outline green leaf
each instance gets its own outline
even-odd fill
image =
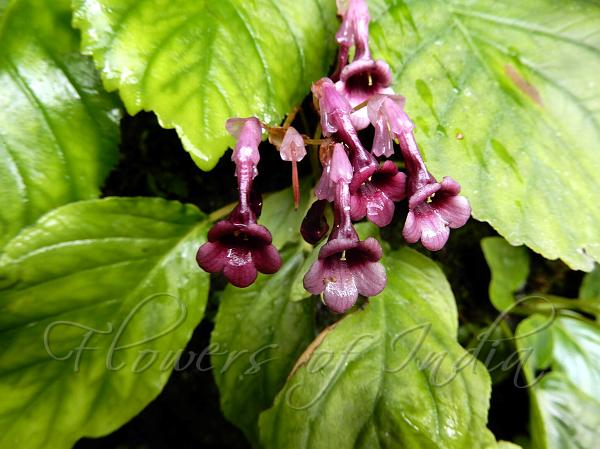
[[[32,223],[45,212],[68,202],[97,197],[105,176],[116,160],[120,111],[114,97],[103,92],[92,61],[79,54],[79,35],[70,27],[71,15],[68,0],[14,0],[1,6],[0,29],[0,146],[0,194],[2,201],[0,212],[0,249],[24,226]]]
[[[159,1],[137,0],[74,0],[75,26],[81,29],[84,51],[93,55],[108,90],[118,89],[129,113],[133,114],[143,109],[155,111],[164,127],[176,129],[185,147],[200,168],[207,170],[213,167],[232,141],[223,128],[227,117],[254,115],[267,122],[276,123],[307,94],[311,82],[326,74],[333,59],[334,35],[337,24],[335,17],[335,2],[327,0],[262,0],[254,2],[239,0],[214,1],[166,0]]]
[[[255,445],[258,441],[258,419],[260,412],[271,406],[274,398],[283,385],[295,361],[315,335],[314,305],[307,301],[299,303],[290,301],[290,282],[302,266],[304,254],[291,247],[282,254],[285,263],[277,274],[268,276],[260,275],[255,284],[243,290],[229,285],[225,290],[216,320],[216,325],[211,337],[212,357],[215,378],[220,391],[222,411],[229,420],[241,428]]]
[[[287,243],[301,241],[300,227],[303,220],[308,209],[314,200],[312,195],[310,182],[303,180],[300,187],[301,196],[299,206],[297,210],[294,209],[293,193],[291,188],[287,188],[277,192],[266,195],[259,223],[268,228],[273,237],[273,244],[280,249]]]
[[[407,98],[407,112],[415,121],[418,139],[432,173],[438,177],[450,175],[460,182],[472,205],[474,218],[488,222],[513,245],[524,244],[549,259],[561,258],[574,269],[592,270],[593,260],[600,261],[600,209],[597,204],[600,187],[600,33],[600,7],[599,2],[535,0],[528,1],[510,0],[499,3],[487,0],[419,1],[372,0],[369,4],[373,21],[371,27],[373,56],[388,60],[396,77],[395,90]]]
[[[82,436],[97,437],[113,431],[142,410],[161,390],[168,378],[176,360],[202,316],[209,288],[208,275],[199,270],[193,259],[197,248],[205,239],[208,221],[195,207],[153,198],[110,198],[75,203],[53,210],[12,240],[0,262],[0,276],[5,286],[0,292],[0,408],[0,448],[69,448]]]
[[[562,317],[553,322],[547,317],[535,315],[520,323],[515,334],[521,360],[525,367],[525,373],[531,400],[531,424],[534,447],[542,449],[588,449],[595,446],[600,436],[598,421],[600,414],[600,330],[596,324],[573,318]]]
[[[597,266],[594,270],[586,275],[583,280],[579,293],[579,298],[583,300],[597,301],[600,302],[600,268]]]
[[[514,303],[514,293],[523,286],[527,279],[529,271],[529,256],[526,247],[514,247],[500,237],[488,237],[481,240],[481,246],[486,260],[490,269],[492,278],[489,288],[489,294],[492,304],[501,312],[509,310]]]
[[[389,282],[382,294],[370,299],[364,309],[348,315],[322,334],[302,357],[298,367],[276,399],[273,407],[260,416],[261,441],[265,449],[276,448],[395,448],[404,447],[414,449],[495,447],[495,440],[486,427],[490,382],[487,370],[456,342],[457,322],[456,308],[451,290],[439,267],[429,259],[408,248],[384,256]]]

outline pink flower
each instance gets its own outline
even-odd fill
[[[312,85],[312,90],[315,98],[318,102],[323,132],[326,136],[334,135],[344,142],[350,150],[351,155],[350,159],[354,171],[354,175],[350,185],[350,190],[354,192],[377,170],[378,166],[377,162],[370,152],[364,148],[359,138],[356,130],[350,118],[352,110],[347,101],[336,89],[332,81],[328,78],[323,78]]]
[[[401,132],[399,142],[407,170],[407,188],[409,199],[409,210],[403,231],[403,236],[407,242],[414,243],[420,240],[424,247],[432,251],[440,250],[448,240],[450,228],[459,228],[467,222],[471,213],[471,209],[467,199],[459,195],[460,185],[450,177],[445,177],[440,184],[428,171],[424,163],[411,130],[410,132]]]
[[[394,93],[390,86],[392,81],[391,71],[386,62],[380,60],[376,61],[369,59],[356,59],[341,70],[340,77],[336,84],[336,88],[348,101],[353,108],[366,101],[374,95],[381,94],[392,94]],[[361,130],[369,126],[369,118],[366,108],[362,107],[352,113],[351,120],[354,126],[357,130]]]
[[[366,216],[368,220],[380,227],[387,226],[392,220],[395,208],[394,202],[402,201],[405,197],[406,177],[404,173],[399,172],[393,161],[387,161],[372,175],[371,180],[366,181],[351,197],[351,218],[355,221],[362,219]]]
[[[369,238],[361,242],[352,224],[350,213],[351,208],[350,199],[349,180],[344,176],[330,176],[335,179],[334,220],[333,229],[326,244],[320,249],[318,257],[304,277],[304,286],[311,294],[323,294],[323,299],[328,308],[337,313],[343,313],[354,305],[359,295],[372,296],[382,291],[386,283],[385,269],[379,262],[382,256],[382,250],[378,241],[373,238]]]
[[[399,138],[404,133],[411,133],[414,127],[412,122],[404,111],[404,105],[405,101],[404,97],[393,95],[384,95],[378,94],[370,98],[367,105],[367,111],[368,117],[375,130],[374,134],[374,138],[371,151],[376,156],[382,156],[391,157],[393,154],[393,142],[394,138]]]

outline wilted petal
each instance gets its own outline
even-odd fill
[[[234,118],[227,120],[226,125],[227,130],[238,140],[232,155],[232,159],[236,164],[249,162],[254,165],[258,164],[260,157],[258,150],[258,146],[262,139],[262,128],[259,120],[254,117],[248,118]]]
[[[304,141],[302,137],[295,128],[289,127],[286,132],[280,147],[280,157],[285,161],[301,161],[307,153],[306,152]]]
[[[370,98],[367,105],[367,113],[369,120],[375,129],[372,151],[374,155],[390,157],[393,153],[393,139],[395,135],[412,132],[414,126],[406,114],[403,109],[405,100],[404,97],[393,95],[376,94]]]
[[[352,181],[353,175],[353,169],[348,158],[348,156],[342,144],[336,143],[333,150],[330,167],[330,178],[332,182],[337,183],[341,181],[348,184]]]

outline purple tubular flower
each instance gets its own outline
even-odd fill
[[[256,217],[253,211],[251,197],[253,179],[257,174],[257,165],[260,159],[260,154],[258,148],[262,138],[262,128],[258,119],[252,117],[244,119],[238,118],[229,119],[226,123],[226,128],[237,140],[231,159],[236,165],[236,174],[238,181],[239,200],[238,213],[244,216],[243,222],[255,221]]]
[[[262,135],[261,123],[255,118],[241,119],[229,119],[226,127],[238,140],[231,159],[236,163],[236,175],[238,179],[239,202],[227,219],[217,222],[208,233],[208,241],[199,248],[196,257],[198,265],[205,271],[213,273],[222,272],[232,284],[238,287],[246,287],[254,282],[257,276],[257,271],[268,274],[276,272],[281,266],[281,257],[273,245],[270,232],[263,226],[257,224],[256,220],[262,209],[262,199],[252,189],[253,180],[257,173],[256,165],[260,158],[258,148]]]
[[[383,156],[390,157],[393,155],[393,141],[394,137],[398,137],[404,133],[411,133],[414,128],[413,124],[403,109],[405,101],[404,97],[393,95],[384,95],[378,94],[370,98],[367,105],[367,111],[368,117],[375,130],[373,143],[371,151],[374,155],[379,157]]]
[[[364,296],[372,296],[379,293],[384,289],[386,282],[386,276],[385,269],[379,261],[382,256],[382,250],[378,241],[373,238],[368,238],[364,241],[360,241],[352,224],[350,214],[350,197],[349,184],[341,177],[336,184],[336,192],[334,204],[334,226],[327,243],[320,249],[318,257],[304,277],[304,288],[312,294],[323,294],[323,300],[329,309],[337,313],[343,313],[352,307],[360,294]]]
[[[325,163],[321,177],[318,184],[315,189],[315,195],[320,200],[325,200],[332,202],[335,197],[335,184],[341,180],[346,183],[351,183],[353,176],[353,170],[343,145],[339,143],[334,144],[331,156]]]
[[[257,276],[257,271],[267,274],[275,273],[281,266],[281,257],[273,245],[271,235],[265,227],[254,223],[245,224],[233,221],[237,214],[233,213],[230,219],[224,220],[215,224],[208,233],[208,242],[202,245],[199,249],[196,256],[197,263],[203,270],[213,273],[222,272],[234,286],[243,288],[248,286],[254,282]]]
[[[459,195],[460,185],[450,177],[445,177],[439,184],[426,168],[411,130],[399,135],[400,146],[407,169],[407,188],[409,199],[409,210],[403,230],[403,236],[408,243],[415,243],[420,239],[424,247],[432,251],[439,251],[448,240],[450,228],[459,228],[467,222],[471,213],[471,209],[467,199]]]
[[[402,201],[405,197],[406,179],[405,173],[399,172],[395,164],[391,161],[385,161],[383,165],[373,174],[370,181],[365,182],[351,197],[351,218],[355,221],[362,219],[366,216],[371,222],[380,227],[387,226],[392,220],[395,208],[394,202]]]
[[[370,59],[355,59],[353,62],[343,68],[340,74],[340,78],[336,85],[337,90],[347,99],[353,108],[368,100],[371,96],[379,94],[392,94],[394,93],[390,86],[392,81],[391,71],[387,63],[380,60],[374,61]],[[351,118],[353,124],[357,130],[361,130],[365,128],[369,125],[369,119],[366,108],[363,107],[352,113]]]
[[[321,118],[321,122],[323,133],[327,136],[335,134],[347,145],[351,153],[351,161],[354,171],[354,175],[349,189],[354,192],[377,170],[378,166],[377,162],[373,156],[363,146],[359,138],[356,130],[350,118],[352,110],[348,102],[336,89],[332,81],[328,78],[323,78],[313,84],[312,91],[318,102]]]
[[[338,79],[340,71],[344,68],[347,63],[349,50],[353,46],[355,46],[355,59],[370,58],[370,52],[368,44],[369,34],[369,27],[370,18],[367,6],[365,0],[337,0],[338,13],[342,18],[342,22],[336,36],[336,40],[340,48],[338,55],[338,64],[333,79]]]
[[[316,200],[310,207],[301,225],[300,231],[303,238],[308,244],[316,245],[326,234],[329,228],[324,212],[328,202],[325,200]]]

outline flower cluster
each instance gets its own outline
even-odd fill
[[[312,85],[313,98],[320,115],[320,126],[324,138],[318,140],[322,174],[315,188],[316,199],[307,212],[300,231],[306,241],[316,246],[327,234],[330,228],[326,218],[327,207],[332,206],[333,223],[326,243],[320,248],[317,259],[304,277],[304,287],[312,294],[321,295],[324,302],[332,312],[343,313],[355,304],[360,294],[366,297],[380,293],[386,285],[386,272],[380,261],[383,252],[380,243],[371,237],[361,241],[352,223],[365,218],[379,227],[387,226],[393,219],[396,202],[408,199],[408,210],[402,235],[409,244],[420,240],[425,248],[436,252],[444,246],[449,236],[449,229],[463,226],[472,212],[467,200],[459,195],[460,185],[448,176],[439,182],[427,170],[414,136],[414,125],[404,110],[404,98],[395,94],[390,86],[392,78],[390,68],[384,61],[371,59],[368,39],[369,13],[364,0],[337,1],[342,22],[336,37],[339,47],[337,67],[331,78],[322,78]],[[238,182],[239,202],[227,219],[216,223],[208,234],[208,242],[201,246],[197,255],[198,265],[208,272],[221,272],[237,287],[246,287],[256,279],[257,272],[272,273],[279,269],[281,260],[267,229],[257,223],[262,203],[252,186],[260,156],[258,149],[264,127],[269,133],[269,140],[278,147],[282,159],[292,163],[294,192],[294,200],[297,208],[299,194],[296,164],[306,155],[305,143],[312,141],[287,124],[280,128],[269,127],[255,118],[239,119],[228,120],[226,128],[238,140],[231,159],[235,162]],[[358,131],[373,127],[373,138],[370,150],[365,148]],[[389,159],[396,154],[395,147],[404,161],[405,172],[399,171],[396,163]],[[352,49],[353,59],[348,61]]]

